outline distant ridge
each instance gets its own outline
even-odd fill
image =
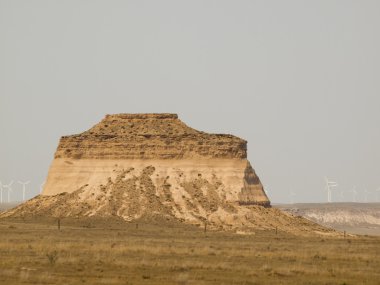
[[[274,207],[283,210],[295,215],[299,215],[317,223],[342,231],[358,234],[363,234],[380,235],[380,203],[358,203],[342,202],[340,203],[309,203],[289,204],[275,205]]]

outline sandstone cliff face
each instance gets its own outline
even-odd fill
[[[215,134],[209,134],[192,129],[179,120],[176,114],[119,114],[117,115],[107,115],[101,122],[82,134],[62,137],[55,155],[56,158],[91,159],[171,159],[217,158],[245,159],[247,155],[246,141],[231,135]]]

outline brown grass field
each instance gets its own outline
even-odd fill
[[[312,237],[298,237],[287,234],[264,231],[256,231],[254,235],[246,235],[208,230],[205,234],[204,229],[174,222],[163,221],[130,223],[111,220],[86,220],[62,219],[60,231],[57,227],[57,220],[51,219],[38,220],[0,219],[0,284],[184,284],[366,284],[380,284],[380,237],[362,236],[358,237],[332,238],[318,236]]]

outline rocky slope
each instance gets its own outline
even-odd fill
[[[164,179],[158,187],[154,182],[155,172],[154,166],[148,166],[137,171],[133,168],[125,169],[121,168],[115,169],[115,175],[104,184],[94,187],[86,185],[71,193],[64,192],[56,195],[41,195],[24,203],[0,216],[1,217],[28,217],[33,216],[34,218],[50,216],[55,217],[95,217],[105,218],[120,217],[127,221],[137,220],[142,218],[154,220],[158,215],[169,220],[174,219],[203,227],[206,223],[208,228],[247,233],[257,230],[267,230],[283,232],[299,235],[308,235],[313,234],[335,236],[340,234],[305,219],[281,211],[275,208],[252,205],[243,205],[237,202],[230,202],[226,200],[224,194],[220,192],[220,181],[215,177],[209,181],[201,175],[191,180],[184,178],[177,183],[182,189],[171,189],[171,184]]]

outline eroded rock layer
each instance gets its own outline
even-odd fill
[[[232,135],[216,134],[209,134],[192,129],[179,120],[176,114],[120,114],[116,115],[108,115],[98,124],[93,127],[89,130],[77,135],[66,136],[62,137],[55,155],[56,158],[91,159],[182,159],[206,158],[245,159],[247,155],[246,141]]]

